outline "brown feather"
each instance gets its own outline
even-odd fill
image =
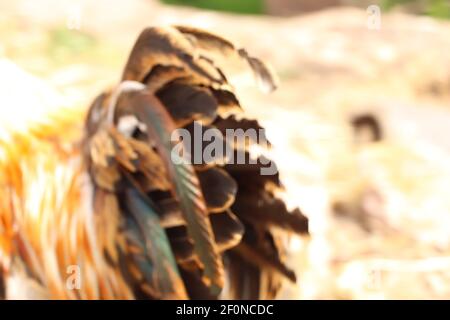
[[[235,196],[237,192],[237,183],[229,176],[227,172],[219,168],[212,168],[210,169],[198,172],[198,176],[205,200],[209,212],[220,212],[229,208],[235,200]]]
[[[215,67],[210,64],[207,60],[199,56],[191,42],[178,31],[173,28],[166,28],[161,27],[157,28],[148,28],[143,31],[137,40],[132,50],[124,71],[122,79],[127,80],[143,81],[156,65],[173,66],[180,68],[188,69],[197,76],[218,85],[222,84],[225,81]]]
[[[209,124],[213,122],[216,117],[217,107],[217,102],[208,89],[176,82],[174,82],[164,87],[164,88],[157,92],[157,95],[168,111],[178,127],[181,127],[193,121],[200,121],[205,124]]]

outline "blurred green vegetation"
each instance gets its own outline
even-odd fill
[[[66,26],[60,26],[49,30],[48,35],[47,50],[47,54],[54,65],[59,65],[63,66],[69,63],[81,63],[93,60],[104,66],[112,66],[116,65],[120,51],[106,43],[104,43],[90,34],[81,31],[68,29]]]
[[[383,0],[383,5],[385,9],[390,9],[399,5],[414,5],[420,11],[419,13],[425,14],[433,17],[440,18],[450,19],[450,0],[421,0],[423,1],[417,0]]]
[[[61,58],[65,58],[69,55],[81,55],[95,48],[96,44],[96,40],[91,36],[85,33],[74,30],[68,29],[64,26],[53,29],[49,31],[50,38],[49,45],[49,54],[53,57],[57,59]]]
[[[160,0],[163,2],[169,4],[181,5],[192,6],[201,8],[214,10],[221,11],[226,11],[245,14],[260,14],[264,13],[264,7],[263,0],[203,0]]]
[[[246,14],[264,14],[264,0],[160,0],[167,4],[191,6],[206,9]],[[413,8],[413,12],[427,15],[438,18],[450,19],[450,0],[381,0],[382,5],[385,10],[389,10],[402,5],[406,5]]]

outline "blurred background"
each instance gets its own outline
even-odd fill
[[[223,35],[273,65],[281,81],[280,90],[268,96],[258,93],[243,76],[237,90],[246,110],[266,127],[268,136],[276,147],[274,151],[287,190],[286,198],[290,205],[299,205],[310,220],[311,235],[308,239],[292,238],[289,243],[291,265],[298,273],[299,285],[286,287],[281,298],[304,299],[450,299],[450,112],[450,1],[446,0],[213,0],[129,0],[125,1],[49,0],[0,0],[0,85],[11,82],[21,88],[20,92],[39,107],[36,97],[41,96],[43,88],[65,105],[85,108],[100,91],[117,83],[131,47],[142,28],[153,25],[182,24],[200,27]],[[9,108],[13,102],[7,101],[0,108]]]

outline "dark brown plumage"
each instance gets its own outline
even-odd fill
[[[283,277],[295,282],[295,274],[284,265],[282,249],[271,229],[277,228],[298,233],[307,233],[307,220],[299,211],[289,212],[283,202],[274,195],[273,189],[282,188],[278,176],[261,176],[259,164],[194,163],[192,169],[186,168],[188,179],[194,179],[193,193],[201,196],[192,200],[198,211],[195,219],[201,219],[203,227],[199,229],[192,226],[193,220],[182,213],[184,209],[177,204],[182,196],[173,190],[173,183],[180,177],[168,174],[173,169],[168,163],[161,136],[150,132],[156,120],[145,118],[160,114],[160,127],[154,130],[162,132],[184,127],[193,133],[193,126],[206,125],[203,129],[217,128],[224,136],[227,129],[263,129],[255,120],[242,118],[242,109],[225,74],[213,61],[214,54],[219,54],[225,59],[231,56],[246,60],[264,89],[273,90],[276,85],[269,70],[261,61],[249,56],[246,51],[236,49],[230,42],[204,31],[183,27],[169,28],[152,28],[144,30],[133,48],[123,74],[123,80],[142,82],[146,87],[126,89],[119,93],[110,93],[104,104],[105,113],[111,103],[112,95],[116,94],[114,121],[114,127],[127,116],[136,116],[133,134],[120,150],[133,149],[132,145],[147,141],[147,150],[143,147],[141,153],[150,153],[145,160],[139,153],[134,161],[144,162],[140,165],[126,164],[133,161],[123,153],[106,168],[114,168],[121,180],[131,179],[133,183],[128,187],[139,189],[141,196],[146,198],[163,221],[179,221],[175,225],[167,228],[165,232],[176,260],[180,278],[167,281],[174,286],[181,278],[191,298],[216,298],[224,284],[222,258],[225,257],[229,266],[226,271],[231,285],[230,297],[255,299],[275,297]],[[246,152],[248,145],[260,143],[251,138],[243,144],[236,141],[221,141],[232,147],[235,153]],[[93,131],[88,127],[97,126],[99,121],[92,123],[92,117],[87,117],[88,133]],[[160,202],[164,205],[171,203],[171,214],[161,210]],[[150,173],[154,164],[162,169],[154,173],[164,177],[156,177]],[[100,128],[94,135],[88,135],[87,145],[92,145],[92,137],[105,130]],[[90,156],[90,161],[95,177],[96,161]],[[153,162],[155,152],[161,156],[165,165],[159,159]],[[241,114],[239,120],[232,114]],[[145,108],[154,110],[146,114]],[[139,98],[148,95],[156,98]],[[203,216],[207,211],[210,217]],[[202,152],[206,146],[201,144]],[[118,188],[115,193],[123,192]],[[148,259],[150,265],[155,263]]]
[[[226,259],[229,266],[226,270],[231,287],[232,298],[274,298],[280,285],[280,277],[295,281],[295,274],[283,264],[283,251],[271,230],[277,228],[297,233],[307,233],[307,219],[297,210],[289,212],[281,199],[276,198],[273,190],[282,188],[277,174],[273,176],[260,176],[261,164],[194,163],[192,171],[187,172],[200,188],[192,192],[202,194],[198,200],[205,202],[205,209],[209,214],[204,228],[196,231],[176,203],[179,196],[173,192],[160,199],[147,191],[151,190],[168,191],[155,185],[149,188],[148,181],[135,184],[158,209],[160,200],[167,204],[172,198],[172,217],[177,216],[180,225],[167,228],[166,232],[185,286],[191,298],[210,298],[218,295],[224,282],[222,258]],[[271,91],[277,86],[267,66],[241,49],[237,49],[228,41],[204,31],[185,27],[170,28],[152,28],[144,30],[133,48],[123,74],[123,80],[131,80],[145,84],[145,88],[122,92],[115,108],[115,123],[120,122],[122,117],[129,114],[137,116],[137,123],[142,122],[149,128],[152,124],[133,112],[133,103],[144,103],[138,99],[133,100],[131,96],[145,94],[154,95],[162,104],[151,101],[144,108],[154,108],[153,104],[158,104],[158,112],[166,111],[170,116],[164,129],[172,130],[173,126],[187,128],[192,135],[195,131],[192,126],[204,126],[218,129],[223,136],[227,129],[258,130],[263,129],[256,120],[242,118],[243,111],[228,82],[224,71],[213,62],[214,54],[246,60],[262,88]],[[235,155],[243,153],[249,161],[248,146],[261,142],[251,138],[243,144],[236,141],[222,141],[221,143],[231,145]],[[209,244],[206,250],[212,251],[210,256],[203,254],[197,241],[204,241]],[[150,137],[150,142],[157,145],[148,132],[139,132]],[[161,154],[162,150],[156,146],[155,151]],[[198,288],[194,291],[190,289],[191,285]],[[92,119],[88,118],[88,128]],[[205,286],[200,291],[197,286]],[[234,116],[239,113],[239,120]],[[198,218],[205,213],[199,213]],[[259,138],[266,140],[265,136]]]

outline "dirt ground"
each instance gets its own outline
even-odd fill
[[[85,107],[99,91],[117,81],[128,53],[139,32],[146,26],[165,24],[185,24],[204,28],[222,34],[272,64],[281,80],[281,87],[276,93],[266,96],[253,89],[249,77],[238,74],[234,80],[248,113],[261,121],[275,146],[274,155],[279,164],[283,180],[288,190],[286,197],[290,205],[299,205],[311,220],[311,238],[290,240],[291,264],[299,273],[299,286],[287,286],[283,298],[339,298],[346,299],[375,298],[450,298],[450,199],[446,194],[450,188],[450,39],[450,24],[428,18],[399,14],[381,15],[381,30],[372,30],[367,26],[368,14],[363,10],[344,7],[291,18],[240,16],[176,7],[163,6],[153,1],[135,0],[112,3],[106,0],[90,1],[0,1],[0,55],[42,80],[61,94],[67,104]],[[350,123],[352,116],[368,112],[377,116],[382,124],[383,140],[376,143],[356,144]]]

